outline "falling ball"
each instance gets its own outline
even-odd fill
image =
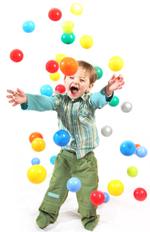
[[[108,188],[108,192],[112,195],[115,196],[119,196],[123,193],[124,189],[123,183],[121,181],[117,180],[113,180],[111,181],[110,181],[107,187]]]
[[[105,197],[104,193],[98,190],[96,190],[92,192],[90,198],[93,205],[97,206],[103,204],[105,200]]]
[[[138,169],[136,167],[132,166],[130,166],[127,170],[127,174],[131,177],[136,177],[138,173]]]
[[[81,4],[79,3],[75,3],[71,5],[71,9],[70,9],[72,14],[77,15],[77,16],[82,14],[83,10],[83,8]]]
[[[40,133],[38,132],[34,132],[30,134],[29,139],[30,143],[32,143],[32,141],[36,138],[42,138],[43,140],[43,135]]]
[[[58,156],[55,155],[50,158],[50,163],[54,165],[55,158]]]
[[[92,37],[88,35],[85,35],[81,37],[80,40],[80,44],[84,49],[88,49],[92,47],[93,43],[93,38]]]
[[[40,89],[41,96],[42,95],[50,97],[53,93],[53,90],[51,86],[49,85],[43,85]]]
[[[109,104],[110,106],[114,107],[118,105],[119,103],[119,98],[117,96],[113,96],[113,98]]]
[[[40,152],[44,150],[46,146],[46,144],[44,140],[40,138],[37,138],[33,140],[31,144],[32,149],[37,152]]]
[[[59,94],[62,93],[64,93],[66,90],[65,86],[61,84],[57,85],[55,88],[55,92],[59,92]]]
[[[67,57],[63,58],[60,62],[60,69],[62,73],[66,76],[71,76],[75,74],[77,72],[78,68],[78,64],[76,60],[74,58],[70,57]]]
[[[44,167],[40,165],[36,164],[36,165],[31,166],[29,169],[27,173],[27,177],[30,182],[34,184],[39,184],[41,183],[46,179],[47,173]]]
[[[103,192],[105,197],[105,199],[104,203],[107,203],[110,199],[110,197],[108,193],[107,192]]]
[[[130,112],[132,109],[132,104],[129,102],[124,102],[121,106],[121,110],[126,113]]]
[[[52,8],[48,13],[49,20],[50,18],[52,21],[56,21],[60,20],[62,16],[62,12],[57,8]]]
[[[65,21],[62,25],[63,31],[67,34],[71,34],[73,32],[74,24],[73,22],[69,21]]]
[[[127,141],[129,140],[125,141],[120,145],[120,151],[123,155],[128,156],[130,156],[134,154],[136,150],[136,148],[135,144],[131,141]]]
[[[59,67],[58,61],[57,63],[55,60],[50,60],[46,63],[46,67],[45,65],[47,71],[50,73],[54,73],[58,71]]]
[[[136,150],[136,155],[141,158],[145,157],[147,154],[147,149],[145,147],[141,146],[139,146]]]
[[[22,26],[22,29],[25,31],[23,32],[29,33],[33,32],[35,28],[35,23],[33,21],[29,20],[27,21],[25,21]]]
[[[133,194],[136,200],[140,201],[144,201],[147,197],[147,193],[145,189],[143,188],[137,188],[135,189]]]
[[[49,76],[52,81],[58,81],[60,79],[60,75],[57,71],[56,73],[50,73]]]
[[[106,125],[107,126],[104,126],[101,130],[102,135],[106,137],[110,136],[112,133],[112,128],[111,127]]]
[[[64,130],[60,130],[58,131],[54,134],[53,139],[56,145],[60,146],[63,147],[61,146],[65,146],[69,143],[70,139],[70,136],[68,132]]]
[[[22,60],[24,56],[22,51],[18,49],[15,49],[11,51],[10,55],[10,59],[14,62],[18,63],[18,62],[22,61]]]
[[[108,65],[111,70],[114,71],[120,71],[123,67],[124,63],[121,57],[117,56],[113,56],[115,57],[112,57],[109,61]]]
[[[70,178],[67,182],[67,189],[71,192],[75,192],[79,191],[79,190],[81,187],[81,182],[78,178],[74,177]]]
[[[61,37],[61,41],[65,44],[72,44],[75,40],[75,35],[73,33],[67,34],[68,33],[63,33]]]
[[[97,80],[99,80],[103,75],[103,71],[100,67],[96,66],[94,68],[96,72],[97,76]]]
[[[32,165],[40,164],[40,159],[36,157],[32,159],[31,162]]]

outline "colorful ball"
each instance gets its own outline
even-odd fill
[[[60,79],[60,75],[57,71],[56,73],[50,73],[49,76],[52,81],[58,81]]]
[[[117,180],[113,180],[111,181],[110,181],[107,187],[108,188],[108,192],[112,195],[115,196],[119,196],[123,193],[124,189],[124,187],[121,181]]]
[[[54,134],[53,139],[56,145],[60,146],[63,147],[61,146],[65,146],[69,143],[70,139],[70,136],[68,132],[64,130],[60,130],[58,131]]]
[[[50,163],[54,165],[55,158],[58,157],[54,155],[54,157],[53,155],[50,159]]]
[[[77,72],[78,68],[78,64],[76,60],[70,57],[67,57],[63,58],[60,62],[60,69],[62,73],[66,76],[71,76],[73,75]]]
[[[32,159],[31,162],[32,165],[40,164],[40,159],[36,157]]]
[[[67,34],[68,33],[63,33],[63,35],[61,37],[61,41],[65,44],[72,44],[75,40],[75,35],[73,33]]]
[[[40,152],[44,150],[46,146],[46,144],[44,140],[40,138],[37,138],[33,140],[31,144],[32,149],[37,152]]]
[[[13,62],[17,62],[17,63],[21,61],[22,61],[22,60],[24,56],[22,51],[18,49],[13,49],[15,50],[12,50],[10,54],[10,58]]]
[[[42,95],[50,97],[53,93],[53,90],[51,86],[49,85],[43,85],[40,89],[41,96]]]
[[[120,151],[123,155],[128,156],[130,156],[134,154],[136,150],[135,144],[131,141],[127,141],[129,140],[125,141],[120,145]]]
[[[98,190],[96,190],[92,192],[90,197],[92,204],[97,206],[103,204],[105,200],[105,196],[104,193]]]
[[[83,8],[81,4],[79,3],[75,3],[71,5],[71,9],[70,9],[72,14],[77,15],[81,15],[83,11]]]
[[[118,105],[119,103],[119,98],[117,96],[113,96],[113,97],[110,103],[108,104],[113,107],[114,107]]]
[[[33,132],[31,135],[30,133],[29,140],[31,144],[32,142],[35,138],[42,138],[43,140],[43,135],[41,133],[37,132]]]
[[[138,169],[136,167],[132,166],[130,166],[127,170],[127,174],[131,177],[136,177],[138,173]]]
[[[112,128],[111,127],[107,125],[108,126],[104,126],[101,130],[102,135],[106,137],[110,136],[112,133]]]
[[[55,87],[55,91],[59,92],[60,93],[64,93],[66,90],[65,86],[61,84],[60,84]]]
[[[30,182],[34,184],[39,184],[41,183],[46,179],[47,173],[44,167],[40,165],[36,164],[36,165],[31,166],[29,169],[27,173],[27,177]]]
[[[105,199],[104,203],[107,203],[110,199],[110,197],[108,193],[107,192],[103,192],[105,197]]]
[[[73,30],[74,26],[74,23],[70,21],[65,21],[62,25],[63,31],[67,34],[71,34]]]
[[[71,192],[75,192],[79,191],[79,190],[81,187],[81,182],[78,178],[74,177],[70,178],[67,182],[67,189]]]
[[[27,20],[29,21],[25,21],[22,26],[22,28],[26,33],[30,33],[34,31],[35,27],[35,23],[33,21]]]
[[[59,68],[59,64],[54,60],[49,60],[46,64],[46,69],[49,73],[53,73],[57,72]]]
[[[145,157],[147,154],[147,149],[145,147],[141,146],[139,146],[136,150],[136,155],[141,158]]]
[[[123,67],[124,63],[121,57],[117,56],[113,56],[115,57],[112,57],[109,61],[108,65],[111,70],[114,71],[120,71]]]
[[[48,17],[53,21],[57,21],[61,19],[62,15],[62,12],[57,8],[52,8],[48,13]]]
[[[140,201],[144,201],[147,197],[147,193],[145,189],[143,188],[136,188],[133,193],[134,196],[136,200]]]
[[[59,64],[61,60],[65,57],[67,57],[63,54],[57,54],[55,58],[55,59]]]
[[[96,66],[94,68],[96,72],[97,76],[97,80],[99,80],[103,75],[103,71],[100,67]]]
[[[80,44],[84,49],[88,49],[92,47],[93,43],[93,41],[92,37],[88,35],[85,35],[81,37],[80,40]]]

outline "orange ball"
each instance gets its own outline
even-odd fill
[[[60,62],[60,69],[65,76],[71,76],[75,74],[77,72],[78,68],[78,64],[76,60],[70,57],[67,57],[63,58]]]
[[[33,140],[37,138],[42,138],[43,140],[43,137],[41,133],[37,132],[33,132],[29,137],[29,140],[31,144]]]

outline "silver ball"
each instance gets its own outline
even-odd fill
[[[110,136],[112,133],[112,128],[110,126],[106,125],[107,126],[104,126],[101,130],[102,135],[106,137]]]
[[[61,93],[58,91],[54,91],[53,94],[53,96],[58,95]]]
[[[130,112],[132,109],[132,104],[129,102],[124,102],[121,106],[121,110],[126,113]]]

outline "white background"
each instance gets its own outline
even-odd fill
[[[113,73],[108,66],[109,59],[114,56],[120,56],[124,62],[124,66],[119,73],[123,74],[126,83],[122,89],[115,92],[120,101],[117,107],[107,106],[101,110],[96,110],[96,121],[100,138],[100,146],[94,150],[98,161],[99,180],[99,190],[107,191],[108,182],[116,178],[124,183],[124,193],[118,197],[110,196],[110,201],[98,207],[98,213],[102,217],[94,231],[111,232],[129,231],[136,232],[146,232],[150,231],[149,217],[150,213],[150,184],[149,180],[150,174],[149,140],[150,136],[149,89],[150,38],[149,27],[150,22],[149,1],[127,0],[109,0],[79,1],[83,7],[83,14],[77,17],[71,13],[70,8],[75,1],[69,0],[46,0],[42,1],[36,0],[9,0],[0,2],[1,41],[0,46],[0,73],[1,79],[0,90],[1,112],[1,140],[1,166],[0,170],[1,184],[0,198],[1,212],[1,225],[4,231],[26,232],[41,231],[36,225],[35,220],[38,214],[38,208],[47,189],[54,166],[48,161],[52,155],[57,155],[60,149],[53,141],[53,135],[58,130],[56,112],[27,112],[21,110],[19,106],[13,108],[6,97],[8,88],[14,90],[18,87],[27,93],[40,94],[41,85],[48,84],[54,88],[58,84],[63,84],[63,75],[60,71],[61,79],[57,82],[51,81],[45,67],[47,61],[55,58],[57,54],[61,53],[79,60],[84,60],[103,69],[103,77],[96,82],[92,92],[98,91],[105,86]],[[60,210],[60,214],[56,223],[47,227],[43,231],[66,232],[85,231],[77,213],[77,203],[75,194],[71,193]],[[41,164],[47,169],[47,177],[45,181],[38,185],[31,184],[27,178],[27,171],[31,165],[31,159],[36,156],[40,158]],[[140,158],[135,155],[129,157],[123,156],[120,152],[120,144],[126,140],[130,140],[147,148],[149,154],[144,158]],[[75,24],[73,31],[76,37],[75,42],[70,45],[63,44],[60,38],[63,33],[62,24],[69,19]],[[46,149],[38,154],[32,150],[28,135],[36,131],[41,132],[46,143]],[[133,196],[133,191],[138,187],[144,187],[148,195],[146,200],[142,202],[137,201]],[[88,34],[95,40],[93,46],[87,50],[81,47],[79,41],[82,36]],[[62,12],[62,19],[54,23],[48,17],[48,11],[54,7],[59,8]],[[10,52],[18,47],[24,54],[24,58],[19,64],[10,60]],[[22,29],[22,24],[28,20],[32,20],[35,24],[35,30],[31,33],[25,33]],[[134,107],[130,113],[121,112],[121,104],[128,100]],[[101,128],[106,125],[112,126],[113,134],[109,137],[104,137],[101,133]],[[126,171],[129,166],[136,166],[139,174],[134,178],[129,177]]]

